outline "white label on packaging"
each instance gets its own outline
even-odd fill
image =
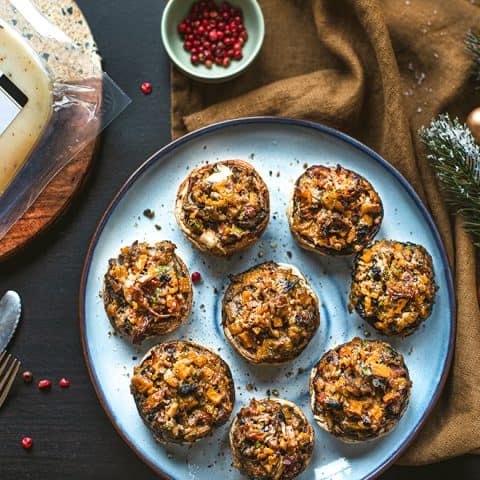
[[[7,129],[21,111],[23,107],[27,104],[28,99],[24,93],[0,70],[0,136]]]

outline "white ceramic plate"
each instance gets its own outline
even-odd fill
[[[406,181],[384,160],[363,145],[340,133],[312,123],[279,118],[248,118],[217,124],[195,132],[163,148],[134,173],[113,201],[103,218],[92,240],[85,264],[80,296],[80,312],[83,345],[93,384],[106,411],[120,434],[144,461],[164,476],[177,480],[202,480],[214,478],[242,479],[241,475],[232,467],[228,439],[228,424],[193,446],[165,448],[156,443],[138,415],[129,387],[132,368],[154,341],[135,348],[125,339],[113,335],[99,294],[109,258],[117,256],[120,247],[137,240],[153,242],[168,239],[176,243],[179,253],[191,271],[201,271],[204,281],[194,288],[194,305],[190,322],[164,339],[188,338],[217,350],[231,367],[236,387],[235,413],[253,397],[265,397],[269,390],[278,390],[281,396],[298,404],[314,425],[308,401],[308,381],[310,370],[326,350],[366,332],[373,338],[380,337],[356,314],[348,314],[347,306],[352,258],[324,258],[300,249],[293,240],[287,224],[285,209],[294,182],[307,165],[338,163],[365,176],[379,193],[384,203],[385,219],[377,237],[423,244],[432,255],[439,291],[431,317],[409,338],[391,342],[404,356],[414,383],[410,404],[398,426],[391,434],[379,440],[357,445],[346,445],[315,426],[316,444],[312,462],[300,479],[362,479],[375,477],[392,463],[413,439],[438,397],[446,377],[453,350],[455,306],[450,272],[438,233],[427,211]],[[319,331],[299,358],[284,367],[252,367],[236,354],[225,339],[221,326],[221,298],[230,273],[237,273],[266,260],[293,263],[303,272],[316,292],[321,302],[321,323]],[[222,159],[245,159],[254,165],[269,186],[271,197],[271,221],[261,240],[248,250],[224,260],[203,254],[194,249],[177,228],[173,213],[178,186],[191,169],[207,161],[212,162]],[[147,208],[155,210],[155,218],[151,221],[141,214]],[[253,392],[246,389],[249,384],[254,386]],[[162,225],[159,232],[154,225]]]

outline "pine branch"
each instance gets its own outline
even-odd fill
[[[474,69],[474,74],[476,81],[480,82],[480,36],[472,31],[470,31],[466,34],[465,41],[466,47],[466,51],[469,52],[472,56],[475,64]]]
[[[476,246],[480,247],[480,147],[476,143],[470,131],[465,125],[461,125],[457,119],[452,121],[449,116],[441,114],[437,119],[433,120],[428,128],[423,127],[418,131],[422,141],[429,151],[428,158],[436,174],[441,189],[446,195],[447,201],[465,218],[465,228],[474,238]]]

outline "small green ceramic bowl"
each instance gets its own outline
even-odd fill
[[[172,62],[186,75],[197,80],[209,83],[220,83],[235,78],[248,68],[257,56],[262,46],[265,32],[264,20],[262,12],[257,0],[232,0],[228,2],[233,6],[242,10],[245,27],[249,37],[243,48],[243,58],[239,61],[233,60],[228,68],[214,64],[210,70],[202,64],[192,65],[190,61],[190,54],[183,47],[183,40],[177,29],[178,25],[187,17],[192,6],[197,0],[169,0],[163,12],[161,30],[163,44]],[[219,5],[219,0],[215,3]]]

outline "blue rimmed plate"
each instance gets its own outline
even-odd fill
[[[124,185],[104,215],[91,242],[85,263],[80,292],[80,313],[83,347],[91,378],[101,402],[114,425],[124,439],[142,459],[163,476],[177,480],[208,480],[218,478],[241,479],[241,475],[232,468],[228,440],[228,424],[192,447],[165,448],[156,443],[138,415],[129,388],[131,370],[153,342],[135,348],[126,340],[113,335],[99,295],[108,259],[117,255],[120,247],[137,240],[153,242],[165,239],[173,240],[190,270],[202,272],[203,282],[194,288],[194,305],[190,322],[165,338],[187,338],[215,349],[230,364],[236,385],[237,400],[235,412],[252,397],[262,397],[276,389],[281,396],[298,404],[314,424],[309,405],[308,392],[309,370],[325,351],[358,335],[376,338],[377,334],[355,314],[347,312],[351,258],[325,258],[300,249],[290,235],[285,211],[293,183],[306,167],[315,164],[340,164],[365,176],[380,194],[385,207],[385,219],[377,237],[420,243],[432,254],[439,289],[432,316],[408,339],[390,341],[405,357],[413,382],[412,397],[407,411],[395,431],[382,439],[358,445],[346,445],[315,426],[316,445],[312,462],[300,479],[369,479],[375,477],[393,463],[413,439],[436,402],[446,379],[453,352],[455,328],[455,306],[451,275],[439,234],[429,214],[412,188],[401,175],[384,160],[365,146],[345,135],[317,124],[295,120],[263,117],[234,120],[210,126],[192,133],[166,146],[143,164]],[[283,367],[252,367],[236,354],[225,340],[221,327],[221,298],[230,273],[237,273],[266,260],[292,263],[302,271],[316,292],[321,302],[321,326],[311,343],[298,359]],[[221,159],[244,159],[253,164],[269,186],[271,197],[271,221],[261,240],[251,248],[228,259],[220,260],[196,251],[177,228],[173,213],[178,186],[191,169],[206,162],[212,162]],[[155,217],[152,221],[141,214],[147,208],[155,210]]]

